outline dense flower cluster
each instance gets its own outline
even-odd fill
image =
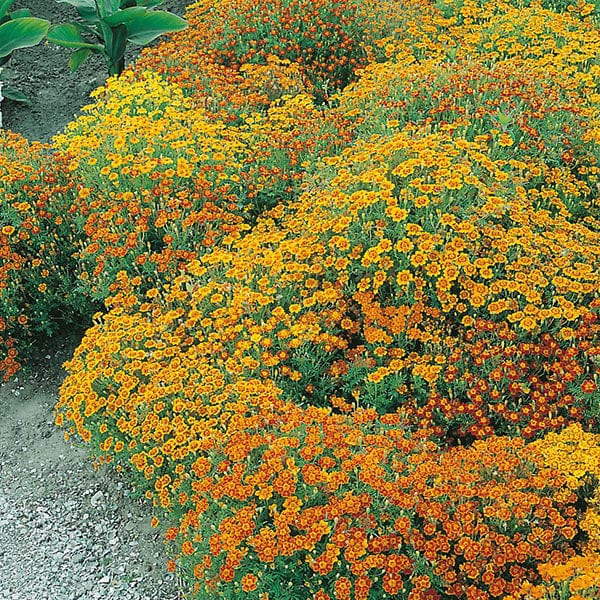
[[[183,35],[174,36],[172,44],[165,44],[158,52],[150,51],[145,54],[158,58],[163,69],[186,81],[186,86],[196,91],[205,88],[205,78],[226,72],[229,66],[236,72],[242,66],[267,64],[269,57],[278,57],[296,64],[306,85],[323,97],[342,87],[354,78],[355,71],[368,63],[369,51],[374,40],[371,24],[377,16],[378,3],[343,0],[283,0],[271,1],[231,0],[221,1],[206,0],[196,3],[189,8],[186,16],[191,25]]]
[[[98,90],[95,95],[103,95],[104,103],[88,107],[86,114],[70,124],[63,135],[57,136],[55,144],[69,159],[69,169],[76,173],[86,195],[86,202],[78,210],[85,236],[81,254],[81,280],[90,286],[92,294],[102,300],[108,296],[117,272],[126,265],[143,279],[156,282],[157,278],[173,276],[180,264],[196,256],[198,249],[220,242],[226,245],[243,231],[243,220],[238,209],[241,157],[246,150],[243,140],[231,140],[222,124],[206,122],[200,109],[194,110],[177,87],[167,85],[156,75],[144,73],[137,82],[125,77],[109,82],[108,91]]]
[[[526,600],[532,599],[555,600],[591,600],[597,598],[600,592],[600,557],[596,552],[586,555],[573,557],[564,564],[550,564],[540,565],[538,569],[544,578],[544,584],[536,585],[525,583],[519,592],[513,596],[508,596],[507,600],[519,599]]]
[[[145,53],[135,67],[97,91],[95,102],[46,149],[6,133],[0,139],[0,308],[0,370],[10,376],[18,366],[15,346],[26,337],[19,327],[57,324],[52,315],[66,310],[90,319],[96,301],[104,304],[71,360],[55,413],[58,426],[90,443],[99,460],[125,470],[151,500],[172,552],[171,568],[180,570],[194,597],[310,600],[578,599],[597,596],[600,541],[600,358],[600,234],[598,204],[600,164],[600,34],[591,6],[582,1],[557,14],[550,5],[460,0],[390,2],[205,0],[188,8],[189,28]]]
[[[433,128],[440,128],[471,141],[485,141],[491,159],[505,161],[505,171],[510,172],[517,167],[517,161],[541,171],[528,182],[528,187],[540,188],[540,180],[552,184],[561,195],[570,212],[579,218],[592,214],[598,216],[597,190],[600,154],[597,131],[590,123],[598,118],[597,97],[589,98],[595,79],[589,76],[587,84],[579,74],[558,69],[555,77],[549,78],[544,62],[515,57],[487,64],[485,55],[477,60],[458,61],[449,69],[448,64],[435,59],[416,62],[412,53],[402,52],[386,63],[370,65],[359,82],[339,96],[340,112],[356,116],[358,132],[387,134],[391,128],[400,128],[412,123],[421,123]]]
[[[559,434],[551,433],[547,437],[532,444],[531,447],[541,451],[547,466],[558,469],[565,475],[568,488],[576,492],[587,506],[586,512],[580,524],[582,530],[586,536],[586,552],[592,553],[600,551],[600,491],[597,486],[600,481],[600,435],[588,433],[582,430],[581,425],[577,423],[570,426]]]
[[[174,315],[154,307],[152,321],[113,315],[109,324],[91,331],[69,367],[74,371],[95,364],[95,372],[65,381],[62,396],[77,394],[77,404],[68,406],[66,417],[78,424],[80,436],[93,436],[103,453],[122,461],[124,456],[146,480],[156,507],[180,515],[180,520],[166,532],[184,571],[200,580],[196,588],[200,596],[222,593],[229,598],[244,591],[257,599],[261,593],[281,594],[292,588],[297,598],[441,597],[494,598],[518,589],[520,581],[538,578],[534,566],[538,562],[559,562],[573,555],[570,542],[577,532],[575,494],[564,490],[565,477],[556,469],[546,467],[540,454],[527,450],[522,439],[497,438],[448,451],[419,436],[409,437],[398,416],[382,419],[372,410],[356,410],[351,417],[335,415],[324,409],[304,409],[278,398],[278,391],[270,383],[216,369],[202,345],[170,346],[169,368],[161,367],[162,350],[153,350],[137,371],[118,370],[101,348],[103,335],[119,340],[119,328],[130,327],[139,342],[121,350],[115,347],[116,355],[130,355],[132,365],[155,337],[156,326],[175,331]],[[106,431],[107,418],[117,423],[117,429]]]
[[[273,208],[239,239],[207,251],[171,284],[138,297],[133,280],[121,272],[111,312],[89,332],[71,363],[58,408],[58,422],[96,445],[102,458],[133,466],[159,511],[165,511],[179,568],[197,580],[197,595],[280,594],[291,588],[299,598],[442,597],[487,598],[519,593],[523,583],[539,579],[534,565],[570,560],[592,512],[579,513],[577,489],[565,487],[573,471],[559,472],[535,446],[525,447],[522,441],[580,420],[596,427],[597,396],[599,236],[592,207],[595,148],[583,118],[596,118],[592,100],[549,81],[540,85],[535,76],[521,76],[518,59],[496,67],[458,62],[451,74],[433,60],[417,65],[408,53],[397,50],[387,63],[370,67],[361,80],[340,95],[333,113],[350,121],[347,149],[324,158],[304,179],[302,196]],[[447,90],[464,84],[476,88],[486,111],[468,121],[475,99],[442,105]],[[556,153],[557,142],[567,134],[551,115],[573,130],[571,157]],[[419,101],[418,82],[425,74],[438,95]],[[467,450],[447,446],[485,437]],[[467,522],[452,506],[468,505]],[[518,435],[514,440],[490,437],[493,433]],[[572,170],[573,161],[591,172]],[[503,463],[512,474],[499,476]]]
[[[600,529],[600,497],[598,489],[600,470],[600,436],[584,432],[579,424],[573,424],[559,434],[551,433],[545,438],[530,445],[530,449],[541,452],[543,459],[543,463],[550,468],[556,468],[566,476],[566,487],[576,493],[580,502],[584,503],[587,507],[580,524],[585,540],[582,554],[571,558],[565,563],[549,563],[538,565],[538,571],[544,579],[542,583],[536,585],[526,581],[517,592],[508,596],[507,600],[529,600],[533,599],[556,600],[577,600],[597,598],[600,591]]]
[[[9,379],[20,367],[21,355],[26,354],[33,335],[54,333],[59,326],[59,319],[77,328],[90,323],[94,305],[78,292],[73,265],[73,254],[79,239],[76,228],[69,217],[68,209],[82,191],[70,176],[64,160],[59,155],[49,156],[49,149],[38,143],[29,143],[23,138],[10,132],[0,131],[0,378]]]
[[[197,277],[179,282],[167,297],[168,308],[199,316],[181,323],[186,336],[209,343],[211,353],[226,353],[225,369],[241,374],[247,367],[274,381],[286,394],[320,406],[346,407],[355,401],[389,412],[400,409],[413,425],[432,427],[440,439],[449,435],[478,437],[521,430],[526,439],[548,429],[558,429],[571,419],[595,419],[598,391],[590,364],[598,354],[597,310],[599,234],[582,224],[534,206],[540,195],[526,190],[515,174],[508,182],[502,163],[484,154],[485,146],[439,133],[418,138],[409,131],[351,147],[339,157],[326,159],[330,169],[296,202],[274,209],[230,249],[222,247],[204,255],[199,264],[187,267]],[[457,189],[472,202],[463,208],[452,201]],[[546,201],[560,207],[559,196],[548,187]],[[531,175],[524,164],[519,177],[526,182]],[[132,298],[123,298],[122,305],[132,306]]]
[[[190,261],[215,245],[228,246],[243,233],[261,210],[291,197],[298,190],[303,173],[322,153],[329,154],[345,143],[342,131],[343,117],[324,115],[307,95],[286,96],[265,111],[246,114],[240,122],[227,124],[210,116],[204,108],[185,96],[177,85],[167,83],[156,74],[146,71],[138,76],[129,72],[94,93],[103,101],[84,108],[84,115],[69,125],[65,132],[55,138],[55,146],[65,155],[69,170],[75,173],[87,199],[77,205],[77,216],[85,233],[79,264],[80,278],[93,297],[103,300],[114,290],[115,276],[120,270],[139,276],[145,287],[171,279]]]

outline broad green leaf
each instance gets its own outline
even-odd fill
[[[99,18],[94,0],[57,0],[57,2],[70,4],[76,8],[79,14],[84,21],[93,22],[98,22]]]
[[[7,15],[9,9],[14,2],[16,0],[0,0],[0,19],[1,19]]]
[[[76,50],[71,54],[69,62],[70,69],[72,73],[76,71],[79,67],[87,58],[91,53],[93,49],[87,48],[81,48]]]
[[[9,14],[10,18],[14,20],[14,19],[26,17],[30,17],[31,15],[30,10],[25,8],[13,11]]]
[[[4,57],[8,56],[16,49],[34,46],[43,40],[47,33],[50,25],[48,21],[42,19],[31,17],[26,17],[8,21],[0,25],[0,57]]]
[[[138,6],[142,6],[148,8],[152,8],[158,6],[162,4],[164,0],[136,0]]]
[[[94,10],[95,13],[96,8],[94,0],[55,0],[60,3],[65,3],[69,4],[73,6],[77,9]]]
[[[90,43],[82,37],[80,32],[76,25],[70,24],[60,24],[51,27],[48,34],[48,41],[57,45],[70,48],[79,48],[102,49],[99,45]]]
[[[126,24],[128,31],[128,40],[134,44],[145,45],[152,41],[164,33],[185,29],[188,25],[187,21],[176,15],[165,11],[151,11],[131,21]]]
[[[104,18],[104,22],[112,26],[126,23],[146,13],[147,9],[144,7],[131,7],[119,11],[111,15]]]
[[[2,94],[4,98],[19,102],[29,102],[29,98],[17,89],[3,86],[2,89]]]
[[[105,47],[110,46],[113,34],[111,26],[106,23],[102,18],[98,25],[98,35],[102,41]]]
[[[105,19],[106,17],[111,15],[118,11],[120,7],[120,0],[98,0],[98,6],[100,14],[101,19]]]

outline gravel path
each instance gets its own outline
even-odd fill
[[[64,441],[62,432],[54,426],[52,414],[61,375],[49,367],[46,379],[21,378],[0,387],[0,600],[175,600],[181,598],[174,576],[167,572],[160,534],[149,526],[150,511],[148,506],[132,498],[128,485],[107,469],[94,470],[84,448],[75,447]],[[60,364],[56,357],[47,356],[48,363]]]

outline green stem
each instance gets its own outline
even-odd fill
[[[117,75],[117,76],[121,74],[124,69],[125,65],[125,60],[126,59],[122,58],[115,62],[114,60],[110,59],[107,60],[109,69],[109,76]]]

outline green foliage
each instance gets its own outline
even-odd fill
[[[1,0],[0,5],[0,73],[2,65],[6,64],[15,50],[37,45],[44,39],[51,24],[46,20],[30,16],[29,11],[25,9],[9,13],[8,10],[15,0]],[[1,90],[3,96],[12,100],[23,102],[27,100],[26,96],[19,91],[9,87],[5,87]]]
[[[99,54],[104,58],[110,75],[119,75],[125,67],[125,54],[128,43],[144,46],[163,34],[183,29],[188,25],[184,19],[166,11],[153,11],[153,7],[160,5],[163,1],[151,0],[57,0],[72,5],[77,9],[81,22],[55,25],[51,27],[48,38],[51,42],[74,50],[70,60],[70,67],[72,72],[76,71],[92,52]]]
[[[47,148],[39,144],[30,144],[17,134],[1,131],[0,136],[0,372],[7,379],[21,366],[15,361],[28,358],[31,343],[35,337],[52,335],[66,326],[72,330],[80,330],[88,324],[95,308],[80,294],[75,274],[77,263],[75,254],[80,242],[76,225],[71,219],[65,218],[76,197],[75,185],[64,168],[59,157],[46,154]]]
[[[8,59],[14,50],[27,47],[33,46],[39,43],[45,36],[49,26],[48,21],[33,17],[19,17],[21,18],[10,19],[0,25],[0,59]]]
[[[355,71],[368,63],[367,45],[371,42],[369,32],[369,2],[357,3],[340,0],[331,1],[317,0],[286,0],[245,2],[225,2],[218,6],[205,5],[203,9],[210,33],[202,43],[208,44],[209,51],[220,64],[237,66],[245,64],[265,64],[269,56],[276,56],[301,65],[319,100],[327,100],[331,93],[347,85],[354,77]]]

